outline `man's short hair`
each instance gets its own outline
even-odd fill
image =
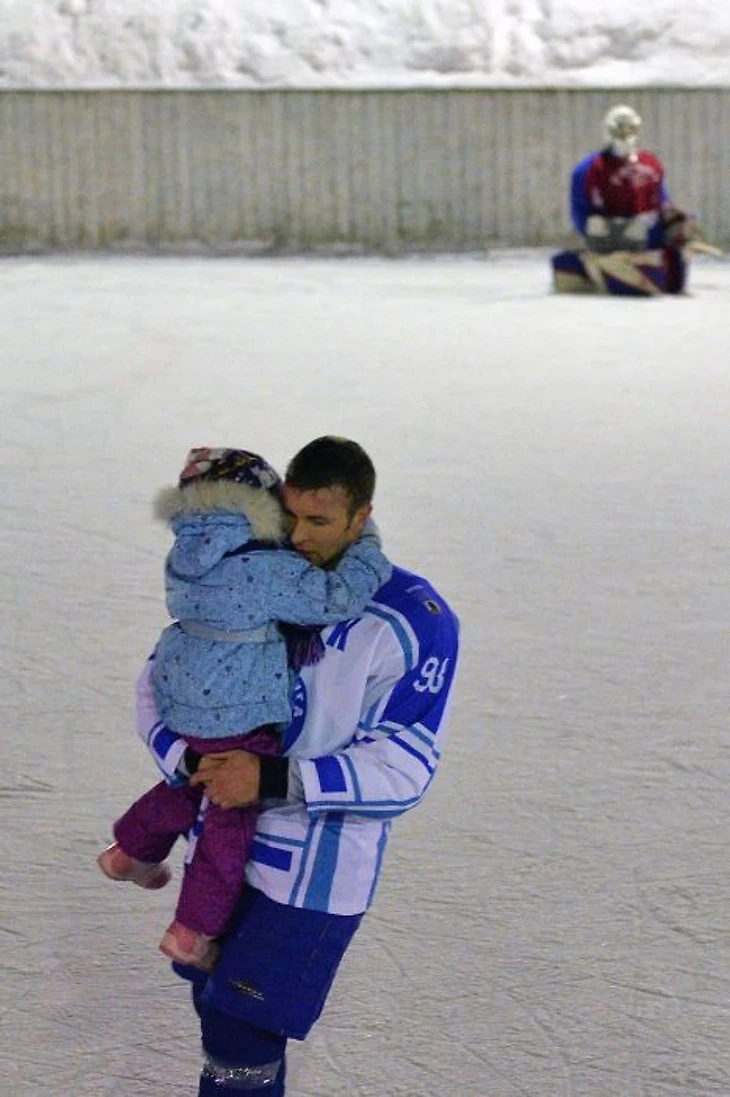
[[[350,497],[350,514],[372,501],[375,487],[375,469],[369,456],[359,444],[351,440],[335,436],[322,436],[305,445],[292,459],[286,469],[285,480],[286,484],[300,491],[316,490],[338,486],[342,487]]]

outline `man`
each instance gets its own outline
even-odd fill
[[[321,1012],[340,962],[374,896],[392,820],[420,802],[431,782],[440,757],[444,718],[457,659],[458,621],[450,608],[424,579],[396,567],[361,617],[322,630],[324,658],[301,669],[292,690],[294,717],[283,738],[283,757],[270,758],[239,752],[204,758],[190,781],[204,784],[210,801],[225,808],[261,801],[261,811],[239,912],[212,975],[175,965],[176,972],[193,983],[193,998],[200,1017],[204,1058],[198,1097],[244,1092],[250,1097],[284,1097],[287,1039],[304,1039]],[[376,474],[368,456],[356,442],[327,436],[311,442],[294,457],[285,473],[284,502],[291,519],[291,545],[317,566],[331,566],[359,535],[371,513]],[[179,758],[169,734],[159,735],[146,672],[139,681],[140,729],[164,771]]]
[[[586,242],[589,254],[583,257],[586,277],[602,283],[598,287],[614,293],[637,291],[642,287],[649,292],[681,293],[685,283],[686,265],[681,249],[688,242],[690,229],[687,216],[672,206],[667,190],[663,164],[655,154],[638,147],[641,118],[632,107],[621,104],[610,108],[603,121],[605,144],[600,150],[592,152],[578,163],[571,174],[570,213],[573,225]],[[572,269],[568,259],[573,253],[562,253],[552,259],[555,272]],[[617,252],[623,253],[619,262],[596,260],[591,256],[611,255]],[[626,252],[642,254],[633,259]],[[629,279],[622,288],[621,278]],[[611,282],[605,283],[606,271]],[[647,278],[652,285],[643,286]],[[645,253],[655,251],[653,258]]]

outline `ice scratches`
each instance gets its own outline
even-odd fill
[[[655,922],[699,945],[715,944],[727,939],[730,929],[730,883],[726,880],[719,880],[714,877],[688,876],[648,879],[643,879],[635,872],[635,885],[639,908]]]
[[[392,947],[381,940],[377,944],[378,951],[388,959],[390,971],[396,973],[400,980],[407,981],[409,977],[409,971],[399,958],[399,951],[396,943]]]
[[[26,934],[10,926],[4,925],[0,925],[0,935],[24,941],[26,940]]]
[[[58,792],[55,786],[30,775],[25,775],[11,785],[0,785],[0,799],[11,799],[16,797],[41,796]]]
[[[696,1005],[716,1007],[719,1002],[693,994],[683,994],[657,987],[645,985],[632,981],[623,981],[618,978],[605,978],[605,982],[613,987],[626,989],[647,998],[651,998],[669,1003],[682,1003],[688,1005]],[[684,974],[691,976],[695,974],[688,970]],[[724,986],[719,989],[726,992],[728,987]],[[635,1017],[631,1019],[635,1022],[640,1018]],[[720,1007],[725,1008],[722,1002]]]
[[[322,1044],[325,1059],[333,1078],[337,1078],[337,1092],[343,1095],[350,1094],[354,1097],[367,1097],[367,1082],[362,1086],[355,1081],[349,1080],[346,1060],[343,1056],[341,1050],[332,1048],[332,1040],[326,1033]]]
[[[688,762],[684,762],[677,758],[662,752],[656,752],[655,756],[658,762],[664,765],[669,769],[674,770],[681,774],[696,774],[702,777],[725,782],[727,781],[726,775],[718,775],[708,766],[699,765],[698,763]]]
[[[499,1078],[508,1083],[510,1088],[508,1097],[534,1097],[534,1090],[524,1087],[512,1072],[498,1066],[499,1061],[496,1056],[489,1055],[485,1052],[479,1052],[473,1045],[464,1043],[462,1048],[465,1058],[470,1058],[477,1061],[487,1068],[491,1076]],[[555,1093],[554,1097],[573,1097],[573,1090],[571,1086],[561,1093]],[[449,1080],[453,1082],[453,1077],[445,1076],[442,1081],[448,1084]],[[444,1084],[442,1092],[448,1092],[448,1086]]]
[[[549,1021],[543,1017],[545,1010],[540,1010],[531,1004],[531,997],[525,998],[513,988],[500,986],[500,992],[508,999],[539,1034],[549,1050],[547,1057],[536,1048],[530,1048],[527,1053],[535,1058],[557,1059],[563,1078],[563,1088],[559,1093],[555,1091],[555,1097],[576,1097],[572,1074],[573,1056],[565,1044],[554,1031],[554,1017]],[[534,1097],[534,1090],[518,1088],[515,1092],[530,1097]],[[551,1086],[555,1084],[551,1081]]]

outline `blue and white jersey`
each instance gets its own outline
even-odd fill
[[[419,803],[431,783],[441,755],[445,720],[458,652],[458,618],[424,579],[395,567],[391,580],[380,589],[360,617],[323,629],[326,656],[317,664],[303,668],[296,681],[292,698],[294,717],[283,738],[283,751],[292,759],[288,800],[263,802],[247,872],[248,882],[279,903],[345,915],[361,913],[372,903],[392,820]],[[164,770],[161,748],[174,770],[176,749],[168,734],[154,737],[156,714],[143,676],[140,682],[140,732]]]

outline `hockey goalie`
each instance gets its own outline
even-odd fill
[[[663,164],[653,153],[638,147],[641,118],[632,107],[621,104],[610,109],[604,119],[605,146],[581,160],[572,171],[570,201],[571,221],[584,241],[584,248],[560,252],[552,257],[554,287],[558,292],[645,296],[683,293],[687,277],[687,248],[696,240],[697,230],[692,219],[672,205],[667,189]]]

